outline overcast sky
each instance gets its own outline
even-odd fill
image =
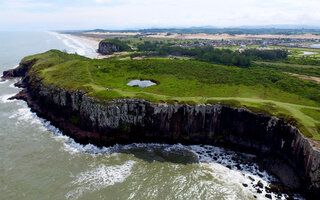
[[[320,0],[0,0],[0,30],[23,30],[30,29],[51,30],[92,29],[96,28],[113,29],[163,27],[217,26],[218,27],[262,25],[278,25],[283,24],[290,25],[311,25],[320,27]]]

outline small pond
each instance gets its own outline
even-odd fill
[[[298,54],[301,55],[308,55],[317,54],[317,52],[316,52],[302,51],[302,54]]]
[[[312,48],[320,48],[320,44],[314,44],[309,46]]]
[[[148,87],[153,85],[157,85],[157,84],[149,80],[133,80],[127,83],[128,86],[138,86],[142,88]]]

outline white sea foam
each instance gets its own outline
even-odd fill
[[[15,95],[15,93],[13,94],[7,94],[0,96],[0,103],[4,103],[13,102],[17,100],[9,100],[9,98]]]
[[[8,86],[15,89],[16,89],[18,88],[14,85],[15,83],[16,82],[12,83]]]
[[[37,125],[44,130],[45,130],[42,124],[41,118],[37,117],[36,113],[31,112],[30,108],[29,108],[25,106],[25,107],[20,108],[16,110],[13,114],[9,116],[9,119],[13,119],[14,117],[17,121],[16,122],[16,124],[22,124]]]
[[[4,84],[8,82],[10,80],[0,80],[0,84]]]
[[[132,168],[136,161],[129,160],[124,163],[125,164],[119,165],[107,166],[102,164],[90,170],[81,173],[76,176],[75,180],[71,182],[71,186],[76,187],[76,188],[70,191],[66,195],[66,199],[77,199],[81,197],[85,192],[91,192],[100,190],[108,187],[120,182],[125,182],[126,178],[130,176]]]

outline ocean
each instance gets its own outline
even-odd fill
[[[257,165],[242,162],[237,158],[251,156],[216,147],[195,145],[191,146],[159,144],[133,144],[99,148],[91,144],[82,145],[75,142],[45,120],[32,113],[24,101],[7,99],[21,90],[13,86],[18,79],[0,82],[0,200],[18,200],[75,199],[117,199],[121,200],[130,199],[149,200],[168,199],[200,199],[229,200],[266,199],[266,191],[262,189],[260,194],[254,186],[260,181],[265,186],[276,179],[259,169]],[[17,66],[23,57],[53,49],[57,49],[90,57],[96,57],[96,49],[72,37],[51,32],[0,32],[0,72]],[[277,197],[272,193],[273,200]]]

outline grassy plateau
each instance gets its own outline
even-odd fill
[[[208,103],[215,104],[221,104],[233,107],[243,107],[257,113],[276,116],[287,121],[301,130],[303,134],[320,142],[320,84],[289,75],[283,72],[298,72],[305,69],[307,74],[318,74],[320,69],[315,67],[311,72],[309,68],[302,68],[286,66],[270,66],[263,63],[258,63],[247,68],[243,68],[232,66],[227,66],[198,61],[191,59],[179,59],[173,60],[166,58],[146,58],[142,60],[120,59],[91,59],[77,55],[64,53],[57,50],[52,50],[41,54],[27,57],[23,61],[37,59],[36,64],[32,67],[31,72],[36,73],[46,84],[53,84],[59,87],[71,90],[84,90],[90,96],[103,100],[111,100],[117,98],[135,98],[144,99],[154,103],[186,103],[191,105]],[[135,80],[152,80],[158,84],[144,88],[127,86],[128,81]]]

